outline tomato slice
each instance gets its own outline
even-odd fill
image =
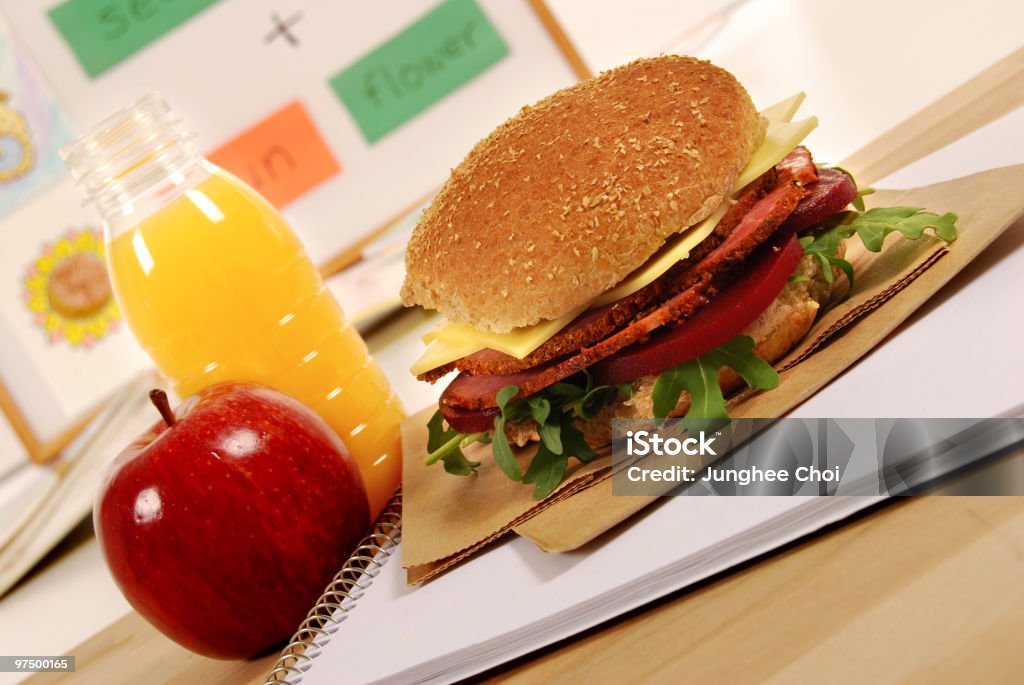
[[[802,258],[803,250],[795,234],[787,231],[785,237],[781,236],[760,247],[751,257],[751,268],[696,313],[691,319],[676,327],[656,332],[645,342],[632,345],[590,367],[596,383],[609,385],[623,383],[648,375],[654,375],[708,352],[738,335],[763,312],[780,293]]]

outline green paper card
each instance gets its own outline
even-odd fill
[[[49,16],[90,77],[94,78],[183,23],[219,0],[67,0],[48,11]]]
[[[374,143],[486,70],[509,53],[508,46],[474,0],[445,0],[399,33],[332,77],[328,82],[352,115],[368,142]]]

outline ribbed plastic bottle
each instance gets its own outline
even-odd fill
[[[277,211],[252,188],[199,155],[181,121],[159,95],[149,95],[107,119],[62,151],[70,172],[104,219],[108,264],[117,301],[131,331],[183,397],[219,381],[240,380],[259,382],[291,395],[319,413],[338,433],[360,467],[373,513],[379,512],[399,484],[401,455],[398,425],[405,413],[360,336],[326,287],[297,237]]]

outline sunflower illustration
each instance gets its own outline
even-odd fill
[[[34,159],[34,154],[31,137],[24,119],[20,114],[6,105],[9,95],[5,92],[0,90],[0,181],[11,181],[25,174],[31,169]]]
[[[70,229],[56,242],[44,244],[38,258],[25,270],[23,298],[37,325],[41,327],[50,343],[56,344],[63,340],[73,347],[89,348],[120,327],[121,315],[112,294],[105,263],[102,235],[98,229]]]

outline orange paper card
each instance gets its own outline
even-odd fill
[[[282,208],[323,181],[338,173],[340,166],[323,139],[302,103],[296,100],[282,108],[207,155],[212,162],[234,174],[252,186],[277,208]]]

